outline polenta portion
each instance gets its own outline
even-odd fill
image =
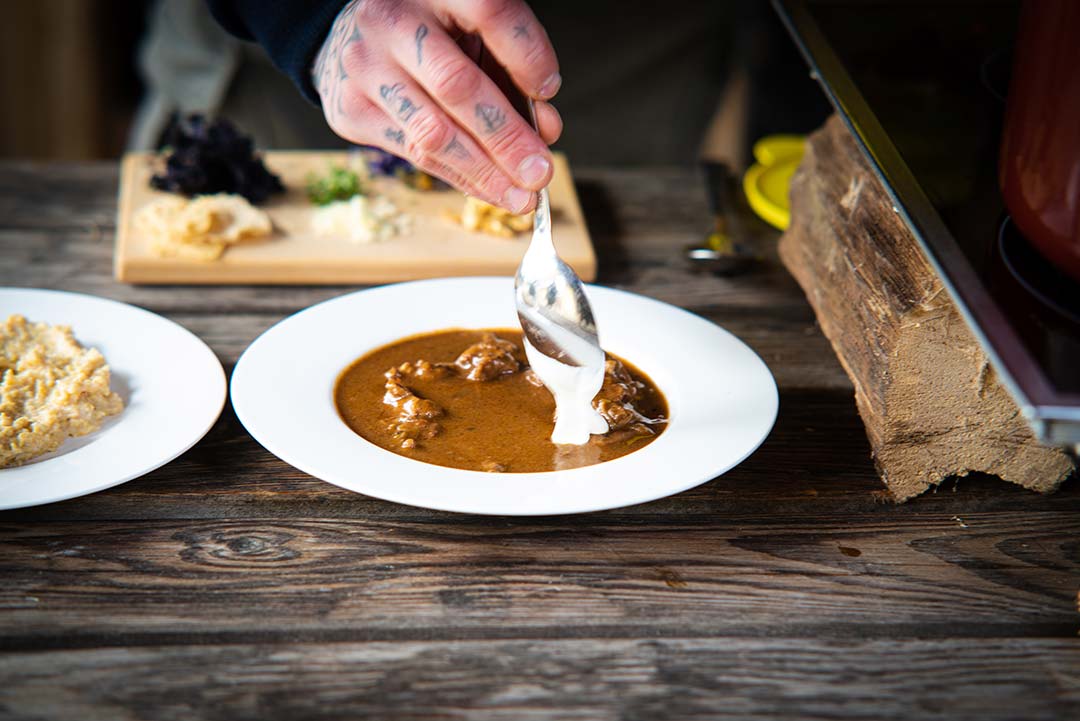
[[[28,322],[22,315],[11,315],[0,327],[0,468],[20,465],[38,456],[56,450],[67,438],[85,435],[98,429],[105,418],[123,410],[123,400],[110,389],[110,370],[99,350],[84,347],[76,341],[70,327]]]

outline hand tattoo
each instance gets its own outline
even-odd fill
[[[409,98],[402,93],[405,86],[402,82],[389,85],[380,85],[380,95],[386,103],[401,121],[408,122],[420,108]]]
[[[444,152],[452,157],[462,160],[468,160],[472,157],[466,148],[458,139],[457,135],[455,134],[445,148]]]
[[[422,65],[422,47],[423,41],[429,33],[428,27],[424,24],[419,24],[415,33],[415,40],[417,56],[417,66]]]
[[[481,103],[475,106],[475,113],[477,118],[481,120],[487,133],[495,132],[505,125],[506,117],[502,110],[493,105]]]
[[[328,120],[339,118],[343,113],[342,102],[344,82],[350,77],[343,60],[350,47],[364,40],[354,21],[354,16],[358,6],[362,0],[354,0],[344,8],[335,20],[330,33],[317,55],[312,71],[312,80],[321,99]]]
[[[405,138],[403,130],[391,128],[385,128],[384,136],[398,145],[403,145]]]
[[[530,35],[526,25],[518,25],[514,27],[514,38],[522,38],[529,39]]]

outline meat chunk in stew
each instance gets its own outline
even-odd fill
[[[416,373],[416,368],[413,364],[405,363],[384,373],[385,381],[383,403],[395,409],[396,415],[388,425],[388,430],[404,449],[414,448],[418,440],[429,440],[439,433],[440,427],[436,419],[444,415],[444,409],[432,401],[419,397],[405,385],[405,376]]]
[[[487,333],[482,336],[481,341],[471,346],[461,353],[455,361],[455,365],[463,372],[466,379],[476,381],[490,381],[501,376],[518,372],[522,366],[516,355],[518,348],[514,343],[500,338],[492,333]]]
[[[603,437],[607,441],[620,441],[639,436],[649,437],[656,434],[655,426],[667,421],[662,415],[655,418],[648,417],[640,412],[637,407],[645,390],[645,384],[633,377],[622,362],[617,359],[610,358],[606,361],[604,382],[593,404],[596,409],[608,422],[609,432]]]

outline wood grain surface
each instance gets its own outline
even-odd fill
[[[35,654],[7,670],[12,684],[0,689],[0,702],[9,708],[32,705],[43,712],[41,718],[76,718],[67,712],[78,708],[84,721],[216,719],[222,721],[261,721],[266,718],[389,719],[478,719],[504,721],[557,718],[590,721],[654,721],[658,719],[727,719],[772,718],[813,719],[1009,718],[1042,721],[1070,718],[1080,701],[1074,670],[1080,656],[1074,643],[1060,640],[853,640],[729,639],[591,639],[548,641],[432,641],[387,643],[199,645],[52,651]],[[55,681],[58,668],[71,675],[59,689]]]
[[[688,273],[679,251],[709,227],[704,192],[695,174],[680,170],[643,171],[575,168],[580,197],[599,256],[599,282],[679,304],[734,331],[759,353],[776,375],[781,397],[778,425],[759,451],[723,477],[674,497],[639,506],[583,516],[524,519],[470,517],[395,505],[350,493],[311,478],[276,459],[247,436],[229,407],[205,439],[174,462],[133,482],[87,497],[0,515],[0,717],[21,719],[700,719],[766,717],[809,719],[1064,719],[1080,717],[1080,492],[1074,478],[1049,497],[978,476],[951,482],[901,507],[883,501],[850,383],[817,327],[801,291],[774,259],[748,275],[723,278]],[[139,287],[111,280],[117,177],[116,164],[56,165],[0,164],[0,284],[82,291],[131,302],[174,319],[206,339],[230,372],[240,352],[268,326],[310,304],[355,287]]]

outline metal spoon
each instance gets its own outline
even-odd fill
[[[547,187],[539,191],[534,220],[533,236],[515,276],[515,299],[518,316],[525,335],[534,348],[550,358],[571,366],[591,366],[604,364],[604,353],[600,346],[594,317],[579,276],[558,256],[552,241],[549,196]],[[537,123],[534,104],[529,101],[530,119],[535,129]]]
[[[557,362],[573,367],[601,367],[601,374],[605,357],[599,343],[594,317],[580,280],[573,270],[559,258],[552,242],[549,197],[546,186],[538,194],[532,239],[517,271],[515,279],[515,298],[518,315],[525,336],[534,349]],[[503,92],[514,108],[539,133],[534,101],[516,86],[503,66],[488,53],[482,42],[476,42],[474,60]]]
[[[533,236],[515,276],[515,302],[519,320],[525,336],[523,345],[532,370],[553,395],[556,406],[555,423],[550,440],[557,445],[583,445],[595,434],[607,433],[609,425],[591,404],[604,383],[605,355],[599,344],[595,320],[580,279],[557,254],[551,236],[551,216],[548,190],[545,186],[538,194]],[[534,102],[516,87],[503,67],[485,52],[481,44],[478,64],[504,92],[517,112],[539,132]]]
[[[607,422],[591,404],[604,383],[605,355],[600,346],[596,325],[590,305],[579,277],[558,255],[552,242],[549,198],[546,186],[538,194],[533,236],[515,276],[515,301],[519,320],[525,336],[524,347],[532,370],[553,395],[556,405],[555,422],[550,441],[556,444],[583,445],[595,434],[607,433],[609,427]],[[534,106],[530,100],[528,110],[534,129],[537,123]]]

